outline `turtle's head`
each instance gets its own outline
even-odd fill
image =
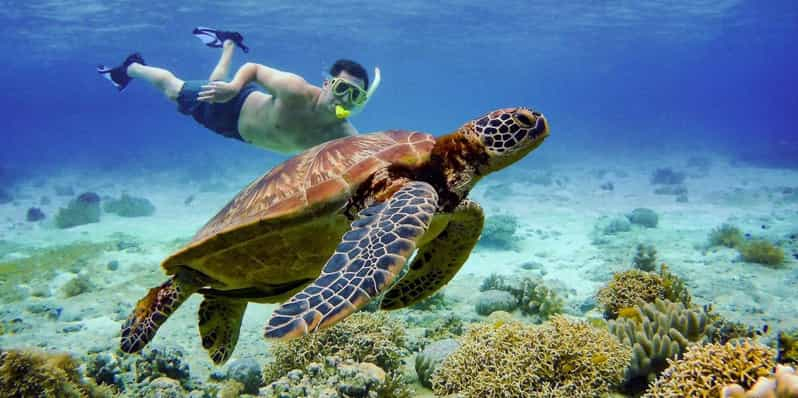
[[[477,141],[482,145],[487,156],[485,164],[479,167],[480,174],[486,174],[506,167],[522,158],[541,144],[549,135],[549,124],[542,114],[531,109],[520,107],[496,110],[468,123],[462,127],[461,131],[469,140]]]

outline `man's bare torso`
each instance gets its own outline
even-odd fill
[[[357,134],[356,129],[346,120],[339,120],[332,118],[328,115],[321,115],[321,111],[315,108],[312,102],[293,102],[289,104],[267,93],[261,92],[253,92],[246,99],[242,107],[238,123],[238,128],[241,135],[245,140],[259,147],[282,153],[295,153],[333,139]]]

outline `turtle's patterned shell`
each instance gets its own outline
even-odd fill
[[[297,222],[303,222],[305,213],[347,200],[358,186],[376,171],[388,165],[398,165],[413,168],[428,162],[435,138],[425,133],[394,130],[384,132],[342,138],[318,145],[284,162],[253,182],[234,198],[198,232],[188,246],[164,261],[163,266],[168,268],[172,265],[187,265],[186,260],[214,253],[235,244],[241,244],[270,229],[274,223],[264,222],[268,220],[297,218]],[[208,247],[202,247],[210,241],[215,241]]]

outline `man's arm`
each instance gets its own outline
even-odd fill
[[[198,100],[207,102],[224,103],[235,97],[246,84],[255,81],[264,87],[274,96],[285,102],[302,101],[312,94],[314,86],[311,85],[298,75],[282,71],[259,64],[251,63],[246,63],[239,69],[231,82],[212,81],[202,86],[202,90],[198,94]]]
[[[254,81],[266,88],[271,94],[285,101],[295,98],[301,98],[308,94],[310,85],[301,77],[295,74],[282,71],[259,64],[253,63],[245,63],[238,71],[230,83],[238,92],[247,84]]]

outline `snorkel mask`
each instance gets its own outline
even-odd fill
[[[380,84],[381,78],[380,69],[375,66],[374,73],[374,79],[371,85],[367,91],[342,78],[331,78],[329,81],[329,88],[332,95],[350,106],[348,108],[342,105],[336,105],[335,110],[336,117],[340,120],[356,115],[361,112]]]

